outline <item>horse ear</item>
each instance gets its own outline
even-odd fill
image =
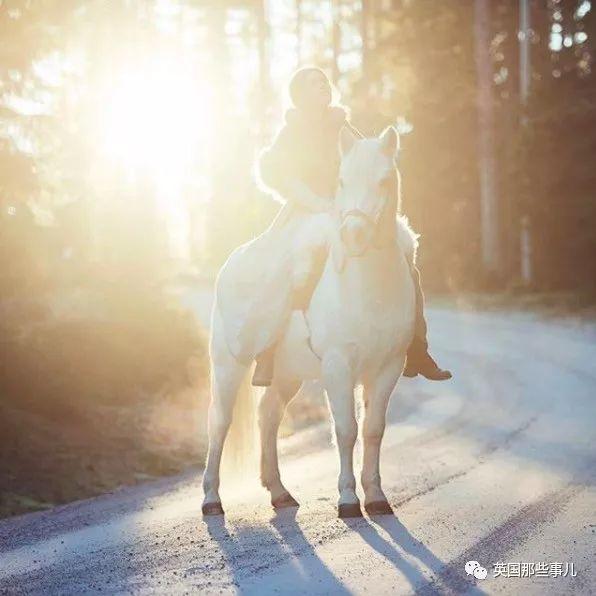
[[[393,126],[389,126],[382,132],[379,138],[381,142],[381,146],[384,153],[388,156],[392,158],[396,156],[398,151],[400,147],[400,141],[399,136],[396,130]]]
[[[340,132],[340,147],[342,155],[346,155],[350,150],[354,144],[356,140],[356,136],[345,126],[343,126]]]

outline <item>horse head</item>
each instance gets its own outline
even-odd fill
[[[398,201],[398,173],[394,163],[399,146],[398,132],[392,127],[387,127],[378,138],[359,139],[347,128],[342,129],[340,136],[340,146],[342,155],[336,202],[340,223],[340,238],[347,256],[352,257],[362,256],[372,247],[379,248],[388,244],[395,238],[395,223]]]

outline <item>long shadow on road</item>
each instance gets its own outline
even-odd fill
[[[395,567],[406,579],[410,584],[413,592],[418,593],[421,589],[427,592],[445,594],[461,594],[470,589],[472,585],[465,575],[463,568],[460,574],[451,574],[446,577],[441,577],[441,572],[447,564],[441,560],[426,546],[411,534],[405,526],[393,515],[378,516],[372,522],[366,519],[344,520],[348,527],[359,534],[366,543]],[[432,574],[433,578],[424,575],[419,567],[411,563],[404,556],[405,552],[416,560]],[[382,536],[377,527],[382,528],[391,540]],[[481,590],[475,594],[484,594]]]
[[[327,567],[316,554],[314,547],[306,538],[296,518],[297,509],[287,509],[279,512],[270,520],[272,528],[265,526],[241,526],[229,531],[223,518],[217,517],[205,519],[210,536],[216,541],[226,560],[228,570],[234,585],[239,588],[243,594],[257,593],[261,594],[281,590],[289,590],[293,593],[322,593],[345,594],[349,593],[345,586]],[[276,571],[268,576],[268,571]]]

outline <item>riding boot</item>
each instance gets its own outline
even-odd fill
[[[416,309],[415,330],[414,337],[408,349],[406,363],[403,373],[405,377],[415,377],[419,374],[430,380],[449,380],[452,376],[450,371],[441,369],[428,352],[427,333],[427,327],[424,315],[424,296],[421,287],[419,270],[415,267],[412,267],[412,272],[416,293]]]
[[[256,366],[253,374],[252,383],[253,386],[262,387],[269,387],[272,382],[274,371],[276,344],[268,348],[259,354],[256,359]]]
[[[442,381],[450,379],[452,375],[450,371],[441,369],[428,352],[428,347],[424,341],[417,337],[415,337],[410,345],[407,354],[406,364],[403,372],[403,376],[408,377],[415,377],[419,374],[430,380]]]

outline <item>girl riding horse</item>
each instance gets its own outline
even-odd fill
[[[332,105],[333,88],[328,78],[320,68],[306,67],[295,72],[289,84],[289,95],[294,107],[286,112],[285,123],[273,142],[261,155],[259,166],[261,179],[266,187],[278,194],[286,204],[277,219],[281,221],[286,219],[286,212],[291,212],[293,217],[307,216],[318,213],[330,213],[333,208],[333,201],[338,182],[338,171],[340,162],[339,147],[339,133],[345,126],[358,137],[364,137],[347,119],[345,109],[339,105]],[[428,352],[427,327],[424,315],[424,299],[418,270],[412,263],[412,275],[416,291],[416,313],[415,336],[408,350],[404,376],[414,377],[419,374],[431,380],[448,380],[452,373],[439,367]],[[269,386],[273,377],[276,346],[274,342],[257,357],[257,365],[253,378],[253,386]],[[294,302],[302,309],[306,306],[320,274],[324,256],[319,255],[313,264],[308,281],[297,289]]]

